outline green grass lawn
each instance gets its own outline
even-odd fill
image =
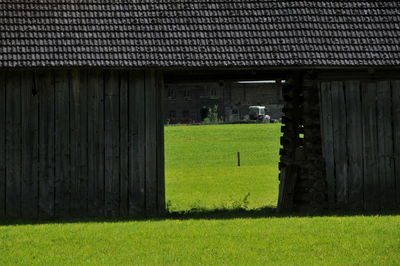
[[[172,210],[181,211],[162,218],[149,220],[78,220],[66,222],[47,222],[32,224],[0,224],[0,265],[6,265],[158,265],[172,264],[179,265],[342,265],[400,265],[400,215],[360,216],[280,216],[274,213],[277,195],[277,164],[279,144],[279,125],[234,125],[222,126],[166,127],[167,195]],[[242,152],[242,167],[235,166],[237,151]],[[249,204],[244,204],[243,199],[247,192]],[[190,213],[190,208],[198,211]]]
[[[0,226],[0,265],[57,265],[61,264],[78,265],[112,265],[116,264],[131,265],[149,264],[156,265],[168,264],[201,265],[207,264],[218,265],[224,264],[235,265],[263,265],[267,264],[296,265],[398,265],[400,261],[400,216],[382,216],[370,217],[356,216],[354,217],[289,217],[218,219],[174,219],[146,221],[102,222],[8,226]]]
[[[166,197],[171,206],[170,209],[182,211],[194,208],[206,209],[225,208],[232,208],[241,204],[247,195],[248,202],[247,207],[251,209],[267,206],[276,206],[278,194],[278,169],[280,124],[252,124],[248,125],[183,126],[165,127],[166,143],[165,151],[166,155]],[[240,151],[241,167],[237,167],[237,155]]]

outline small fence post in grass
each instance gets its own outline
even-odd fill
[[[237,162],[239,168],[240,166],[240,152],[237,152],[237,159],[238,161]]]

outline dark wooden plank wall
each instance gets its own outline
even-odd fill
[[[159,213],[164,211],[165,201],[165,178],[159,178],[165,176],[165,169],[164,164],[165,160],[164,155],[165,155],[164,148],[164,122],[163,115],[164,111],[161,106],[163,106],[162,101],[164,98],[163,94],[164,90],[160,90],[162,92],[157,94],[157,103],[156,105],[158,109],[156,113],[158,118],[156,131],[157,135],[157,144],[158,142],[157,151],[157,195],[158,211]],[[157,87],[160,88],[164,88],[164,77],[162,72],[157,72],[156,82],[158,82]]]
[[[119,89],[119,110],[120,118],[119,116],[120,130],[120,143],[123,143],[120,146],[120,183],[119,181],[120,210],[119,211],[121,216],[127,216],[128,214],[129,204],[128,200],[129,184],[128,182],[129,178],[129,121],[129,97],[128,99],[129,91],[129,71],[122,71],[118,74],[120,75],[119,82],[120,80]]]
[[[35,217],[38,213],[37,205],[38,199],[38,180],[39,152],[38,154],[39,146],[39,135],[38,120],[39,104],[37,94],[37,90],[34,86],[34,82],[30,82],[33,78],[33,72],[25,71],[22,75],[21,93],[22,115],[22,148],[25,152],[22,155],[21,172],[22,170],[22,181],[21,194],[25,195],[22,199],[21,211],[23,216],[28,217]]]
[[[394,81],[391,83],[392,87],[392,91],[393,123],[394,145],[394,158],[395,171],[396,197],[396,204],[400,207],[400,81]]]
[[[347,140],[346,116],[344,84],[342,81],[336,81],[332,83],[331,88],[332,98],[333,136],[334,136],[333,143],[334,152],[335,170],[335,174],[336,204],[341,208],[348,204],[348,177],[347,173],[348,169],[348,162],[347,158],[343,156],[347,150]],[[339,108],[336,106],[343,106],[343,108]]]
[[[88,122],[88,117],[87,112],[88,108],[87,104],[88,100],[87,71],[79,71],[75,70],[71,72],[70,95],[70,133],[71,169],[71,195],[70,210],[72,217],[83,213],[87,213],[88,209],[88,158],[87,154],[88,132],[87,128]]]
[[[33,70],[0,72],[0,218],[9,217],[58,217],[152,215],[162,212],[165,207],[164,172],[163,124],[161,110],[162,75],[156,71],[106,70],[96,69],[94,70]]]
[[[5,72],[0,72],[0,130],[0,218],[4,218],[6,215],[6,169],[6,132],[5,128],[6,120],[6,77],[7,76]]]
[[[399,155],[400,133],[399,135],[400,117],[399,101],[400,93],[399,81],[325,81],[321,83],[321,110],[322,114],[321,125],[323,144],[323,149],[326,165],[329,203],[334,201],[334,208],[350,210],[389,210],[399,208],[400,187],[399,182],[400,164]]]
[[[359,210],[363,208],[363,152],[362,127],[360,121],[362,121],[361,85],[359,81],[346,81],[344,84],[345,97],[346,101],[346,119],[347,137],[345,141],[347,145],[348,163],[348,176],[347,180],[348,184],[348,208],[354,210]]]
[[[378,105],[378,138],[379,142],[378,149],[379,176],[381,181],[381,209],[393,209],[396,204],[396,190],[394,166],[394,150],[392,108],[392,97],[391,82],[387,81],[379,81],[377,85],[378,89],[377,97]]]
[[[71,191],[70,188],[71,184],[70,165],[71,162],[70,157],[70,110],[70,72],[63,70],[54,73],[55,105],[55,182],[55,199],[54,208],[56,216],[62,216],[70,214]]]
[[[377,103],[376,99],[377,91],[377,83],[363,82],[362,87],[362,91],[363,99],[362,97],[363,120],[362,126],[363,130],[363,150],[364,156],[363,156],[364,190],[364,208],[367,210],[379,210],[380,206],[380,184],[378,170],[378,140],[377,121]]]
[[[155,79],[155,71],[145,73],[145,112],[149,119],[145,119],[145,130],[146,128],[145,141],[146,148],[145,157],[146,164],[145,173],[145,185],[146,201],[145,203],[146,207],[146,211],[155,212],[157,209],[157,168],[156,170],[157,165],[156,142],[155,142],[157,134],[156,132],[157,128],[157,120],[156,109],[152,104],[155,98],[156,100]],[[153,213],[149,213],[150,215]]]
[[[326,176],[327,184],[330,189],[328,190],[328,205],[330,210],[334,209],[336,197],[335,193],[335,189],[330,188],[335,188],[335,171],[334,150],[334,146],[333,129],[332,131],[333,123],[333,117],[332,112],[321,112],[321,130],[322,136],[325,136],[324,140],[322,147],[323,153],[327,158],[331,158],[331,160],[326,160]],[[326,82],[322,82],[320,86],[321,91],[320,96],[321,105],[328,110],[332,110],[332,102],[331,83]]]
[[[6,204],[6,215],[9,217],[17,217],[21,216],[21,155],[21,110],[21,71],[15,75],[11,75],[6,78],[6,123],[5,127],[6,131]]]
[[[128,120],[129,124],[129,163],[129,178],[128,176],[129,190],[128,198],[129,202],[129,214],[132,215],[144,214],[145,206],[145,164],[140,162],[145,162],[145,153],[146,149],[145,140],[146,131],[145,126],[145,102],[138,99],[144,99],[145,91],[145,82],[143,73],[139,72],[134,72],[129,77],[129,84],[130,88],[128,97],[130,102],[135,102],[135,105],[129,105],[129,116]]]
[[[104,84],[103,86],[104,78],[103,73],[99,70],[90,70],[88,73],[88,180],[88,212],[90,216],[101,216],[105,214],[104,206],[105,202],[104,195],[104,117]]]

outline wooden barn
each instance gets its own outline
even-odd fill
[[[155,215],[165,210],[162,91],[166,82],[192,81],[215,82],[222,80],[254,80],[259,79],[286,80],[283,90],[285,102],[281,144],[279,211],[358,210],[387,210],[400,208],[400,1],[357,0],[353,1],[237,0],[158,0],[106,1],[0,0],[0,217],[51,217]]]

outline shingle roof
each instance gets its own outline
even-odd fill
[[[362,65],[367,66],[400,66],[400,1],[396,0],[387,1],[375,0],[331,1],[241,0],[129,0],[0,0],[0,67],[73,66],[128,66],[132,67],[153,66],[348,66]]]

